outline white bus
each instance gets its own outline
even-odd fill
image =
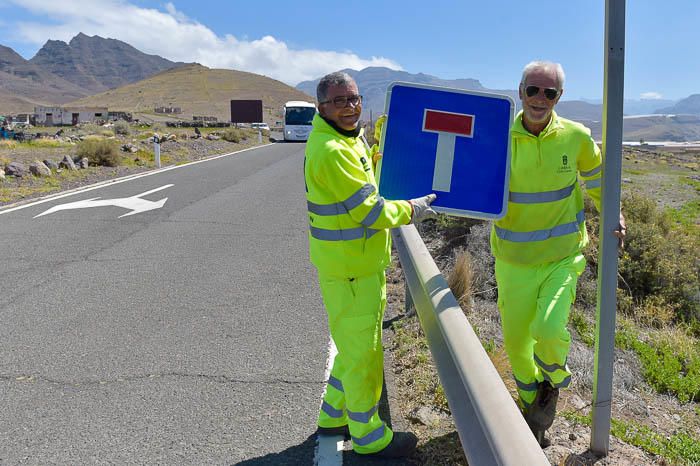
[[[312,103],[301,101],[288,101],[284,107],[284,127],[283,129],[285,141],[307,141],[312,127],[311,124],[316,111],[316,106]]]

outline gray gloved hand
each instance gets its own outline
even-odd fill
[[[436,194],[430,194],[422,197],[409,200],[409,202],[412,206],[412,212],[411,223],[417,223],[429,218],[433,218],[437,216],[437,214],[430,206],[436,198]]]

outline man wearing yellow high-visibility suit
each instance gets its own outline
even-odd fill
[[[519,403],[528,424],[543,447],[550,443],[543,435],[554,421],[559,389],[569,386],[572,377],[566,362],[570,346],[570,335],[567,329],[570,308],[575,298],[577,280],[585,267],[585,260],[581,252],[588,240],[584,219],[583,193],[578,178],[584,182],[587,192],[600,213],[602,164],[601,153],[584,125],[559,117],[553,110],[563,93],[564,73],[560,64],[548,62],[532,62],[524,68],[519,88],[522,110],[517,116],[511,129],[511,160],[508,211],[503,218],[495,222],[491,234],[491,248],[496,260],[495,268],[505,349],[509,357],[519,394]],[[623,215],[615,235],[622,240],[625,232]]]
[[[347,73],[337,72],[323,77],[317,86],[318,112],[314,117],[305,155],[305,174],[309,227],[310,259],[318,271],[321,292],[328,316],[329,329],[338,351],[334,361],[318,420],[318,435],[350,435],[355,453],[388,457],[411,456],[418,440],[412,433],[394,432],[382,421],[377,410],[383,383],[382,319],[386,301],[385,269],[390,262],[391,239],[388,229],[419,221],[436,213],[429,206],[435,198],[434,194],[407,201],[389,201],[378,195],[373,163],[377,158],[376,147],[368,148],[358,123],[362,109],[362,98],[353,79]]]

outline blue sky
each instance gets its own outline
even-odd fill
[[[531,1],[501,0],[473,1],[365,1],[337,2],[306,0],[299,2],[270,0],[224,1],[60,0],[4,0],[0,5],[0,42],[30,59],[47,39],[69,40],[78,32],[123,40],[143,51],[178,61],[196,61],[210,67],[237,69],[267,75],[292,85],[344,67],[358,69],[373,65],[430,74],[443,78],[475,78],[491,89],[516,89],[523,65],[536,58],[561,62],[567,74],[564,99],[601,99],[603,91],[604,0]],[[626,25],[626,97],[679,99],[700,91],[700,49],[697,36],[700,25],[700,3],[696,0],[627,0]]]

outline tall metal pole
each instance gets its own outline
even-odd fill
[[[592,420],[591,449],[595,454],[608,455],[609,445],[615,332],[618,246],[618,240],[613,234],[619,223],[623,119],[625,20],[625,0],[605,0],[605,58],[603,114],[603,151],[604,157],[602,191],[602,210],[600,228],[597,310],[597,327],[598,331],[595,348],[594,387]]]

